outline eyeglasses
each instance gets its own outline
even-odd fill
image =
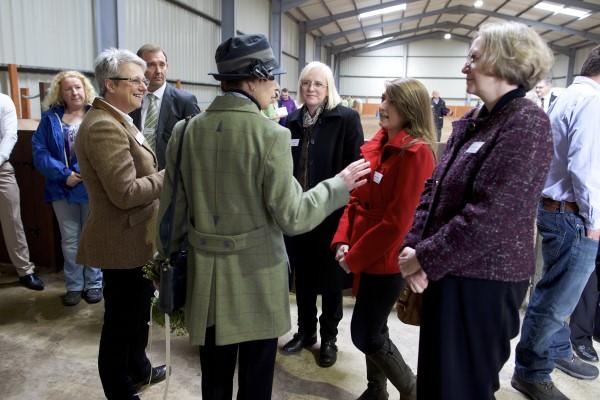
[[[327,84],[324,83],[319,81],[312,81],[305,80],[301,81],[301,87],[305,89],[307,89],[311,87],[311,85],[316,89],[322,89],[327,87]]]
[[[133,84],[138,87],[139,87],[143,84],[146,86],[148,86],[150,82],[148,79],[136,78],[115,77],[111,77],[110,80],[123,81],[127,81]]]
[[[465,62],[467,63],[465,64],[470,66],[470,65],[478,61],[481,57],[479,54],[469,53],[466,58]]]

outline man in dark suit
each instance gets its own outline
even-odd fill
[[[535,91],[538,98],[537,104],[547,113],[551,105],[553,104],[557,97],[551,90],[552,88],[552,78],[546,78],[537,83],[535,87]]]
[[[138,50],[137,55],[147,62],[145,76],[149,81],[148,92],[144,95],[143,106],[130,114],[136,126],[143,134],[157,155],[159,171],[165,168],[165,153],[167,144],[175,124],[189,115],[194,115],[200,112],[196,97],[188,92],[178,89],[166,82],[168,67],[167,57],[164,51],[160,46],[152,44],[145,44]]]
[[[441,142],[441,138],[443,125],[443,120],[444,116],[451,115],[451,110],[447,108],[444,100],[440,97],[440,93],[436,90],[433,90],[432,93],[431,104],[434,121],[434,126],[435,124],[437,142]]]

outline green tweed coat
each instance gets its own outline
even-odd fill
[[[290,330],[288,282],[288,263],[282,233],[293,235],[309,231],[336,209],[346,205],[348,192],[341,178],[330,178],[304,194],[294,177],[290,145],[290,131],[261,115],[256,105],[245,98],[225,95],[216,98],[206,111],[191,120],[184,136],[181,170],[183,184],[179,185],[174,222],[174,237],[170,247],[175,250],[187,231],[189,244],[187,295],[185,313],[191,344],[204,345],[206,327],[214,325],[216,329],[216,346],[277,337]],[[159,210],[159,222],[170,202],[177,149],[183,124],[182,120],[177,126],[167,148],[166,172]],[[159,250],[165,253],[159,236]]]

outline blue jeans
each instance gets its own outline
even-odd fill
[[[516,364],[515,373],[524,380],[537,383],[551,381],[550,374],[554,368],[554,360],[571,357],[570,330],[566,320],[574,310],[591,273],[595,267],[595,260],[598,249],[598,241],[585,237],[584,221],[577,213],[563,211],[548,211],[539,206],[537,220],[538,230],[542,237],[542,251],[544,262],[544,274],[535,289],[526,312],[522,327],[521,337],[516,349]]]
[[[89,267],[78,264],[75,262],[80,237],[82,229],[89,212],[89,207],[87,203],[69,203],[65,200],[59,200],[52,203],[53,208],[58,221],[61,235],[61,244],[64,260],[64,272],[66,287],[67,291],[80,291],[102,287],[102,273],[100,268]]]

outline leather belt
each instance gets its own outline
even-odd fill
[[[548,198],[542,198],[542,205],[545,210],[554,212],[555,211],[568,211],[577,213],[579,210],[578,204],[574,202],[564,201],[558,201]]]

